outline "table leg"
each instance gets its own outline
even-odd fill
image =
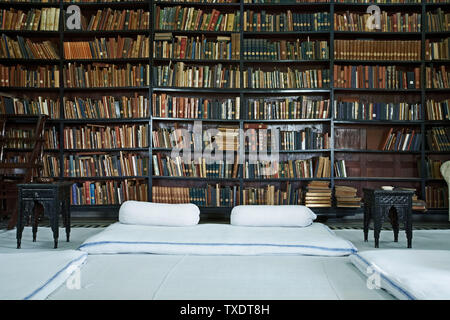
[[[48,213],[49,218],[52,231],[53,231],[54,245],[55,250],[58,246],[59,230],[59,217],[58,206],[58,202],[54,203],[53,205],[49,202],[44,205],[45,209]]]
[[[61,212],[62,212],[64,226],[66,231],[66,238],[67,242],[70,242],[70,229],[71,225],[70,212],[70,205],[69,201],[65,200],[62,203],[62,208]]]
[[[381,211],[384,210],[380,207],[376,207],[374,208],[375,214],[373,215],[374,225],[374,234],[375,244],[375,248],[379,248],[379,241],[382,224],[382,216],[383,212]]]
[[[407,246],[408,248],[412,248],[412,214],[411,209],[405,209],[406,212],[405,213],[406,216],[405,221],[405,228],[407,239]]]
[[[33,225],[32,229],[33,237],[33,242],[36,242],[36,238],[38,227],[39,216],[40,214],[39,207],[35,205],[33,211]]]
[[[34,202],[30,201],[26,201],[24,202],[19,199],[17,215],[18,215],[17,220],[17,228],[16,233],[17,245],[17,249],[21,249],[21,243],[22,235],[26,221],[32,211],[34,207]]]
[[[24,227],[22,201],[21,202],[19,198],[17,210],[17,228],[16,233],[17,245],[17,249],[20,249],[21,247],[21,240]]]
[[[364,241],[367,242],[368,240],[368,234],[370,222],[370,206],[367,204],[365,204],[364,207],[364,224],[363,228],[364,236]]]
[[[394,234],[394,242],[398,242],[399,226],[399,218],[398,220],[399,214],[400,212],[397,210],[403,210],[401,209],[392,208],[392,210],[390,210],[389,215]]]

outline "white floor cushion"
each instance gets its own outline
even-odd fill
[[[345,256],[357,251],[355,247],[348,241],[336,236],[329,228],[322,224],[315,223],[308,227],[250,227],[234,226],[227,224],[202,224],[184,227],[169,227],[130,225],[115,223],[107,228],[102,232],[88,239],[80,246],[80,250],[93,254],[114,253],[141,253],[174,254],[223,255],[255,255],[288,254],[336,256]]]
[[[376,285],[377,281],[377,275],[379,275],[379,285],[395,296],[400,299],[417,299],[421,300],[430,299],[450,299],[450,250],[437,250],[389,249],[385,250],[381,249],[361,252],[353,255],[350,258],[353,264],[366,276],[371,277],[370,282]]]
[[[0,300],[39,300],[44,299],[66,281],[86,260],[87,253],[76,250],[68,250],[60,251],[57,250],[53,251],[47,251],[20,253],[0,253],[1,274],[0,279]]]

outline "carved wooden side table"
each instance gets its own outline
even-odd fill
[[[375,248],[379,248],[379,239],[381,229],[384,219],[390,219],[394,233],[394,241],[398,243],[399,221],[403,221],[405,228],[408,248],[411,248],[412,240],[412,198],[415,192],[407,190],[393,190],[391,191],[379,189],[368,189],[364,188],[364,240],[368,242],[368,233],[370,221],[373,219],[374,223],[374,228]],[[395,208],[396,214],[390,214],[391,208]]]
[[[63,215],[63,221],[66,231],[67,242],[69,242],[70,234],[70,194],[72,182],[57,182],[53,183],[34,183],[18,184],[18,209],[17,232],[17,248],[21,248],[21,243],[22,233],[26,222],[31,216],[33,219],[33,243],[36,239],[39,215],[34,212],[35,204],[38,203],[42,205],[44,209],[44,214],[49,218],[54,240],[54,248],[57,248],[59,233],[59,215]]]

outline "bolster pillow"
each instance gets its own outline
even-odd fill
[[[311,225],[317,217],[312,210],[305,206],[299,205],[241,205],[233,208],[231,213],[230,222],[232,225],[245,226],[262,226],[285,227],[291,226],[296,227],[303,227]]]
[[[156,203],[140,201],[125,201],[121,206],[119,212],[119,222],[125,224],[143,225],[164,226],[189,226],[198,224],[200,217],[200,209],[194,204],[189,203],[187,204],[174,204]]]

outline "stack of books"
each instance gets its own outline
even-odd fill
[[[305,206],[310,207],[331,207],[331,189],[328,181],[312,181],[306,186],[305,202]]]
[[[412,198],[412,210],[417,211],[423,211],[423,212],[427,211],[426,201],[418,199],[418,197],[416,194],[417,189],[413,188],[400,187],[395,189],[400,190],[414,191],[415,192]]]
[[[341,186],[335,185],[336,206],[339,207],[357,208],[361,207],[361,198],[356,196],[357,190],[356,188],[345,186]]]

